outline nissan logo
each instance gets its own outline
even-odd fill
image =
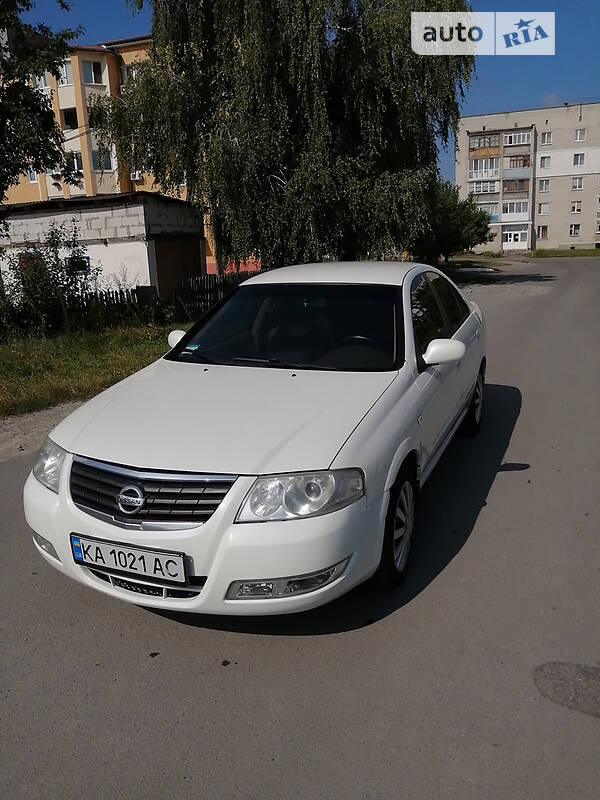
[[[144,503],[144,495],[141,489],[134,485],[130,485],[124,487],[117,496],[116,500],[118,508],[125,514],[134,514],[141,509]]]

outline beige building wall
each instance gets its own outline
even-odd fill
[[[504,203],[510,200],[528,199],[527,248],[600,248],[600,103],[590,103],[463,117],[460,122],[455,165],[455,180],[463,197],[472,189],[482,188],[469,181],[469,161],[480,154],[468,146],[470,137],[498,134],[500,143],[498,193],[473,192],[478,204],[498,202],[498,218],[491,227],[497,238],[481,250],[523,249],[523,244],[506,241],[508,231],[517,227],[514,217],[502,212]],[[527,191],[506,193],[505,187],[511,171],[507,165],[507,157],[517,155],[530,153],[529,183]],[[505,134],[531,130],[531,145],[505,145]]]

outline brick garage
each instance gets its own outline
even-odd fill
[[[205,251],[202,218],[198,211],[184,201],[148,192],[137,192],[117,195],[102,195],[14,205],[6,208],[6,218],[9,224],[9,238],[0,239],[0,246],[12,251],[34,246],[42,242],[51,223],[71,225],[73,219],[77,224],[81,241],[86,247],[92,266],[101,266],[103,282],[125,280],[131,285],[155,285],[160,295],[169,296],[178,280],[186,276],[206,273]]]

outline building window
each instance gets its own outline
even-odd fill
[[[485,135],[478,135],[470,136],[469,141],[469,149],[476,149],[484,147],[495,147],[499,146],[499,134],[487,134]]]
[[[539,191],[542,192],[548,192],[550,189],[550,180],[548,179],[540,179],[539,182]]]
[[[512,201],[508,202],[504,202],[502,206],[502,214],[528,213],[529,205],[528,201]]]
[[[92,150],[92,166],[93,170],[98,171],[112,171],[113,169],[112,162],[110,154],[106,154],[102,162],[99,158],[99,154],[96,150]]]
[[[582,142],[586,140],[586,129],[576,129],[575,132],[575,141],[578,142]]]
[[[598,220],[597,225],[596,233],[600,233],[600,220],[599,222]]]
[[[577,177],[573,177],[572,180],[572,190],[582,190],[583,188],[583,177],[579,176]]]
[[[102,73],[102,66],[101,62],[95,61],[83,61],[83,73],[84,83],[89,84],[103,84]]]
[[[63,130],[74,130],[78,128],[78,122],[77,113],[75,108],[66,108],[62,111],[63,121]]]
[[[541,137],[541,144],[544,145],[550,145],[552,142],[552,132],[547,131],[549,132],[542,132]]]
[[[67,160],[71,160],[72,165],[75,170],[80,172],[83,170],[82,157],[81,152],[77,151],[72,151],[66,155]]]
[[[540,240],[547,240],[548,236],[548,226],[546,225],[541,225],[537,227],[537,238]]]
[[[73,84],[73,75],[71,61],[67,60],[60,65],[59,72],[58,85],[69,85]]]
[[[475,194],[494,193],[499,191],[499,181],[476,181],[469,184],[469,191],[471,194]]]
[[[38,89],[45,89],[49,87],[49,74],[46,70],[42,75],[34,76],[33,79],[34,87]]]
[[[478,203],[477,206],[478,209],[487,213],[492,217],[496,217],[498,214],[498,203],[487,203]]]
[[[505,145],[510,145],[529,144],[531,141],[531,131],[516,131],[509,133],[505,133],[503,139]]]
[[[65,258],[64,263],[70,271],[82,274],[89,274],[91,270],[90,256],[74,256]]]
[[[503,182],[503,191],[508,192],[527,191],[529,187],[529,180],[507,180]]]
[[[530,166],[530,156],[528,155],[510,156],[509,163],[509,168],[522,168]]]
[[[573,157],[573,165],[576,166],[582,166],[584,165],[584,161],[585,155],[584,153],[576,153]]]
[[[469,171],[468,176],[469,180],[477,179],[498,177],[499,173],[499,158],[478,158],[469,160]]]
[[[549,211],[549,203],[539,203],[538,206],[538,214],[541,215],[548,215]]]
[[[38,183],[38,176],[36,171],[29,171],[27,174],[28,181],[31,185],[32,184]]]
[[[572,201],[571,204],[571,213],[581,213],[582,211],[582,201]]]
[[[541,156],[540,159],[540,168],[549,168],[550,166],[551,157],[549,156]]]
[[[575,237],[580,235],[580,229],[581,225],[579,224],[570,224],[569,229],[569,234],[571,237]]]

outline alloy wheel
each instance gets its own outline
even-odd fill
[[[478,374],[473,400],[474,404],[474,413],[475,423],[479,425],[482,415],[483,399],[483,377],[481,373]]]
[[[393,549],[394,560],[397,571],[401,574],[407,563],[411,548],[415,519],[415,497],[414,488],[411,481],[405,480],[398,495],[394,522]]]

